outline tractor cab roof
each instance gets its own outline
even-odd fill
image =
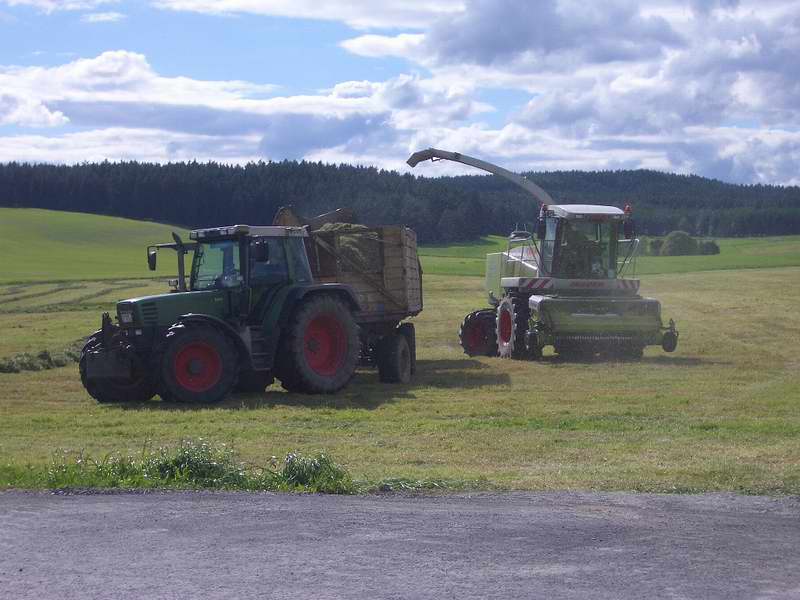
[[[595,220],[622,220],[625,216],[625,212],[617,207],[600,205],[570,204],[565,205],[551,205],[546,208],[554,216],[570,220],[592,219]]]
[[[213,228],[192,230],[189,235],[190,239],[195,240],[203,240],[208,239],[238,236],[265,237],[307,237],[308,233],[305,227],[271,226],[254,226],[239,224],[235,225]]]

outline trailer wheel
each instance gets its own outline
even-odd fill
[[[505,358],[525,358],[528,354],[524,338],[528,328],[528,321],[530,314],[529,308],[525,304],[524,299],[512,296],[505,296],[498,306],[496,313],[496,329],[498,352],[499,356]]]
[[[405,336],[409,346],[411,359],[411,375],[413,376],[416,372],[416,344],[415,327],[413,323],[407,323],[409,322],[400,324],[397,328],[397,332],[402,335]]]
[[[289,391],[312,393],[333,393],[343,388],[354,375],[360,352],[358,327],[348,306],[336,297],[325,295],[313,297],[302,304],[295,310],[281,347],[278,374],[282,384]]]
[[[79,370],[81,381],[90,396],[100,403],[129,402],[144,402],[151,399],[155,395],[156,387],[152,377],[143,364],[134,364],[134,376],[131,380],[114,378],[102,379],[88,379],[86,371],[86,354],[100,345],[100,340],[97,334],[88,339],[81,352],[79,362]]]
[[[392,333],[381,340],[378,350],[378,368],[380,381],[386,383],[401,383],[406,384],[410,382],[412,373],[411,367],[412,363],[411,352],[406,336],[399,333]]]
[[[498,352],[496,325],[496,311],[492,309],[482,309],[468,314],[464,319],[459,330],[459,339],[464,352],[469,356],[497,356]]]
[[[211,403],[220,401],[229,394],[235,383],[238,370],[236,351],[224,334],[209,326],[204,325],[178,324],[171,326],[166,335],[166,345],[161,362],[161,377],[168,395],[179,401],[197,403]]]
[[[250,370],[240,372],[236,385],[234,387],[234,392],[241,393],[261,393],[274,382],[274,377],[270,371],[255,371]]]

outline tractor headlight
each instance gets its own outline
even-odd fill
[[[134,320],[134,316],[132,311],[120,311],[119,314],[120,323],[125,324],[132,324]]]

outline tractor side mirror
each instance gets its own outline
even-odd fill
[[[253,246],[253,258],[254,262],[269,262],[269,244],[265,241],[260,242],[256,242]]]
[[[546,235],[546,224],[545,220],[540,218],[537,222],[536,235],[537,233],[537,239],[541,241],[545,239]]]
[[[157,249],[152,247],[147,249],[147,258],[148,266],[149,270],[154,271],[156,270],[157,258]]]
[[[629,219],[624,222],[623,226],[624,238],[627,239],[633,239],[635,236],[635,227],[633,219]]]

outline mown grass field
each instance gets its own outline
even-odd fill
[[[265,394],[232,396],[220,405],[200,408],[152,401],[141,405],[97,405],[83,391],[74,365],[40,372],[0,373],[0,486],[15,482],[26,464],[46,465],[55,449],[84,450],[98,456],[115,451],[135,454],[145,444],[174,444],[183,438],[202,438],[232,444],[249,463],[263,465],[291,450],[331,453],[357,479],[376,481],[389,477],[448,481],[455,487],[465,484],[506,489],[581,489],[691,492],[709,490],[788,494],[800,493],[800,320],[796,305],[800,292],[800,268],[794,267],[645,275],[641,291],[662,300],[665,317],[675,317],[682,335],[677,353],[668,356],[658,348],[648,349],[642,362],[566,363],[550,355],[536,363],[465,357],[458,346],[457,331],[462,315],[483,305],[482,279],[474,276],[453,277],[425,272],[425,310],[417,319],[419,370],[413,385],[380,385],[374,372],[364,369],[343,393],[323,397],[291,395],[274,386]],[[87,267],[81,281],[0,285],[0,359],[22,352],[54,351],[97,328],[101,310],[112,310],[115,299],[166,290],[162,282],[122,278],[96,282],[105,272],[102,263],[97,270]],[[132,260],[145,260],[140,246]],[[774,250],[765,249],[766,266]]]
[[[0,254],[2,261],[0,268],[0,283],[148,277],[152,274],[147,268],[145,247],[151,244],[172,242],[171,232],[176,231],[186,239],[184,230],[168,225],[86,214],[34,209],[0,208]],[[174,261],[164,260],[170,258],[166,252],[159,259],[159,274],[164,275],[175,271]]]
[[[784,236],[780,237],[745,238],[722,238],[717,240],[721,250],[720,254],[709,256],[689,256],[661,257],[639,256],[636,261],[636,275],[643,275],[690,272],[695,271],[722,270],[800,266],[800,236]],[[485,253],[504,251],[507,247],[507,239],[500,236],[488,236],[475,243],[446,246],[428,246],[420,249],[424,271],[430,274],[473,276],[483,276],[485,265]]]

